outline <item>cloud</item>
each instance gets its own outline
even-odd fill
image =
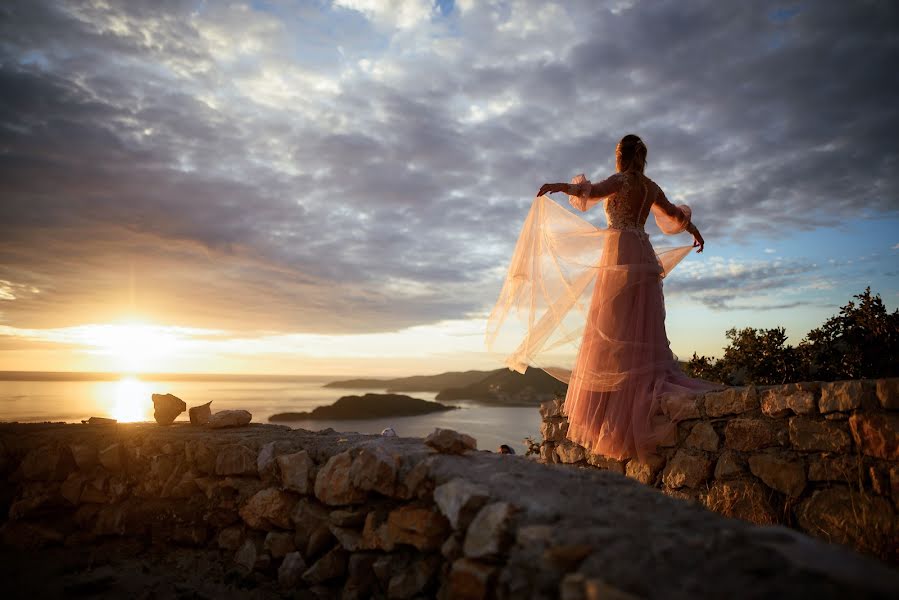
[[[690,203],[707,240],[723,245],[751,237],[786,238],[798,230],[838,224],[851,217],[896,215],[899,190],[893,131],[897,130],[896,82],[883,76],[897,60],[892,28],[899,7],[880,4],[814,3],[786,16],[775,2],[728,6],[713,2],[458,2],[450,12],[427,2],[340,1],[333,6],[283,4],[266,8],[186,2],[35,2],[4,6],[0,29],[0,266],[3,322],[19,327],[63,327],[135,311],[179,324],[213,329],[316,333],[390,331],[483,313],[493,303],[533,191],[546,180],[564,180],[581,171],[596,177],[611,171],[615,141],[625,132],[638,131],[649,144],[650,173],[674,200]],[[765,263],[737,273],[710,271],[690,284],[695,297],[715,308],[733,307],[739,294],[781,290],[806,276],[800,265]]]

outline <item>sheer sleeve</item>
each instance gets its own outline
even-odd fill
[[[596,184],[587,180],[584,174],[579,174],[571,180],[574,194],[569,194],[569,202],[575,208],[583,212],[591,208],[601,200],[606,197],[611,195],[616,192],[621,188],[622,180],[621,175],[617,173]]]
[[[683,204],[676,206],[669,201],[662,190],[659,189],[651,209],[653,213],[656,223],[661,231],[666,234],[672,235],[684,232],[691,222],[692,212],[689,206]]]

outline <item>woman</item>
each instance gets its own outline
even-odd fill
[[[713,389],[718,386],[684,376],[670,348],[665,329],[665,312],[661,279],[694,248],[701,253],[705,243],[686,205],[672,205],[658,185],[644,175],[648,148],[637,135],[626,135],[616,148],[616,173],[595,185],[579,174],[570,184],[551,183],[541,186],[519,238],[503,289],[488,322],[487,343],[490,350],[507,353],[506,365],[522,374],[528,365],[538,366],[569,385],[562,412],[569,418],[568,438],[594,453],[619,459],[632,458],[645,459],[674,432],[673,415],[663,415],[661,401],[665,394]],[[651,211],[664,234],[688,231],[695,243],[656,253],[643,227]],[[564,191],[573,207],[584,212],[605,198],[608,229],[599,229],[546,198],[545,194]]]

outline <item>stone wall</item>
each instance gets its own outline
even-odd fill
[[[21,563],[40,562],[45,570],[63,553],[96,557],[104,540],[127,539],[142,545],[139,556],[162,556],[130,571],[113,562],[106,581],[120,573],[151,573],[165,556],[202,551],[223,567],[220,583],[236,586],[236,598],[252,586],[254,597],[353,598],[618,598],[895,597],[899,575],[877,562],[780,527],[756,527],[668,497],[618,474],[591,469],[558,468],[526,457],[473,450],[470,437],[444,431],[430,440],[288,429],[271,425],[253,425],[213,432],[181,423],[164,428],[151,424],[100,426],[66,424],[0,425],[0,500],[7,516],[0,531],[5,546],[30,550],[6,555]],[[171,592],[177,597],[231,597],[224,588],[207,591],[213,577],[202,572]],[[29,578],[12,596],[47,597],[54,574]],[[4,591],[10,591],[10,572],[4,575]]]
[[[568,424],[562,413],[562,400],[550,401],[541,406],[543,440],[540,449],[541,460],[615,471],[661,490],[667,495],[697,502],[716,512],[760,524],[782,524],[829,541],[845,544],[894,564],[899,563],[899,384],[899,378],[871,381],[814,382],[764,387],[736,387],[717,392],[674,396],[663,399],[663,412],[679,421],[676,437],[668,440],[655,456],[645,462],[619,461],[593,454],[565,438]]]

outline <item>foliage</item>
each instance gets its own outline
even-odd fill
[[[685,367],[687,375],[731,385],[756,384],[778,384],[803,380],[830,380],[864,378],[891,377],[899,374],[899,309],[889,314],[879,295],[872,295],[869,287],[864,292],[855,296],[859,304],[851,301],[820,327],[811,331],[797,348],[788,344],[784,328],[762,329],[749,328],[727,330],[726,335],[730,342],[720,360],[695,354]]]

